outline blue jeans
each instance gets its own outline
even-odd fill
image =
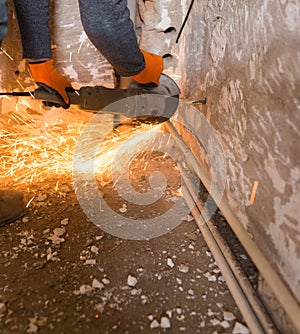
[[[1,47],[2,39],[6,36],[7,32],[7,27],[8,15],[7,4],[6,0],[0,0],[0,45]]]
[[[140,51],[137,41],[126,0],[78,0],[82,24],[85,31],[90,40],[101,53],[112,65],[121,76],[131,76],[140,72],[144,69],[145,65],[143,56]],[[49,19],[49,4],[50,0],[40,0],[36,1],[28,0],[14,0],[15,8],[20,30],[22,42],[24,58],[52,58],[50,34],[48,23]]]

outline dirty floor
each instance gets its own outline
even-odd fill
[[[222,275],[195,223],[190,215],[181,217],[177,227],[170,232],[159,237],[148,240],[131,240],[118,238],[103,231],[86,217],[79,204],[70,178],[52,179],[21,187],[27,201],[31,200],[26,215],[16,222],[0,229],[0,333],[6,334],[15,333],[173,333],[249,333],[235,304]],[[137,208],[124,204],[111,187],[111,182],[102,182],[102,191],[110,206],[124,214],[137,214]],[[132,165],[137,175],[131,179],[136,181],[136,188],[144,186],[143,191],[148,187],[147,175],[142,175],[144,168]],[[179,194],[176,188],[176,178],[173,177],[168,185],[168,195],[171,200]],[[162,168],[170,174],[176,174],[166,160]],[[161,207],[167,205],[169,201],[160,203]],[[144,216],[151,213],[141,210]]]

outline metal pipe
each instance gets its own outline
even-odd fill
[[[249,255],[264,279],[273,292],[279,302],[298,331],[300,332],[300,320],[299,316],[300,312],[300,306],[289,289],[286,284],[272,266],[263,253],[256,244],[250,237],[240,221],[238,220],[233,212],[224,198],[223,197],[219,204],[219,208],[228,222],[234,232]],[[203,169],[193,155],[187,146],[183,141],[172,123],[169,121],[164,123],[168,130],[174,137],[178,145],[185,154],[188,161],[206,188],[209,189],[210,180]],[[214,189],[210,194],[213,199],[221,198],[218,190]]]
[[[212,235],[200,213],[198,207],[194,205],[194,200],[191,195],[187,188],[183,188],[182,192],[185,200],[191,211],[200,230],[220,269],[224,277],[228,287],[235,301],[247,324],[252,334],[263,334],[265,333],[261,325],[243,292],[240,286],[230,268],[227,263],[225,258]]]
[[[235,257],[227,243],[212,222],[210,218],[210,214],[201,202],[197,197],[197,192],[194,188],[194,184],[190,180],[185,174],[182,169],[181,175],[198,209],[213,237],[225,258],[231,269],[236,279],[248,300],[255,313],[266,333],[271,334],[277,334],[279,333],[258,296],[257,296],[256,292],[250,283],[243,270],[237,261]]]

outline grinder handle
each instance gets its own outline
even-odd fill
[[[33,94],[34,98],[40,100],[41,100],[47,103],[60,104],[60,102],[57,96],[54,94],[48,91],[43,87],[40,87],[34,91]],[[73,104],[80,104],[80,96],[78,92],[76,91],[72,92],[68,92],[68,95],[70,99],[70,103]]]

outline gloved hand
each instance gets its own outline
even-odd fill
[[[39,87],[42,87],[52,94],[56,95],[60,102],[61,106],[65,109],[69,108],[70,104],[70,100],[67,92],[74,91],[70,82],[58,73],[53,63],[52,59],[41,63],[28,63],[34,80]]]
[[[146,65],[144,69],[138,74],[134,76],[132,76],[133,80],[140,84],[146,84],[153,83],[157,85],[158,87],[159,83],[159,79],[161,74],[163,70],[163,59],[161,56],[150,53],[143,50],[141,50],[142,54],[143,54]]]

